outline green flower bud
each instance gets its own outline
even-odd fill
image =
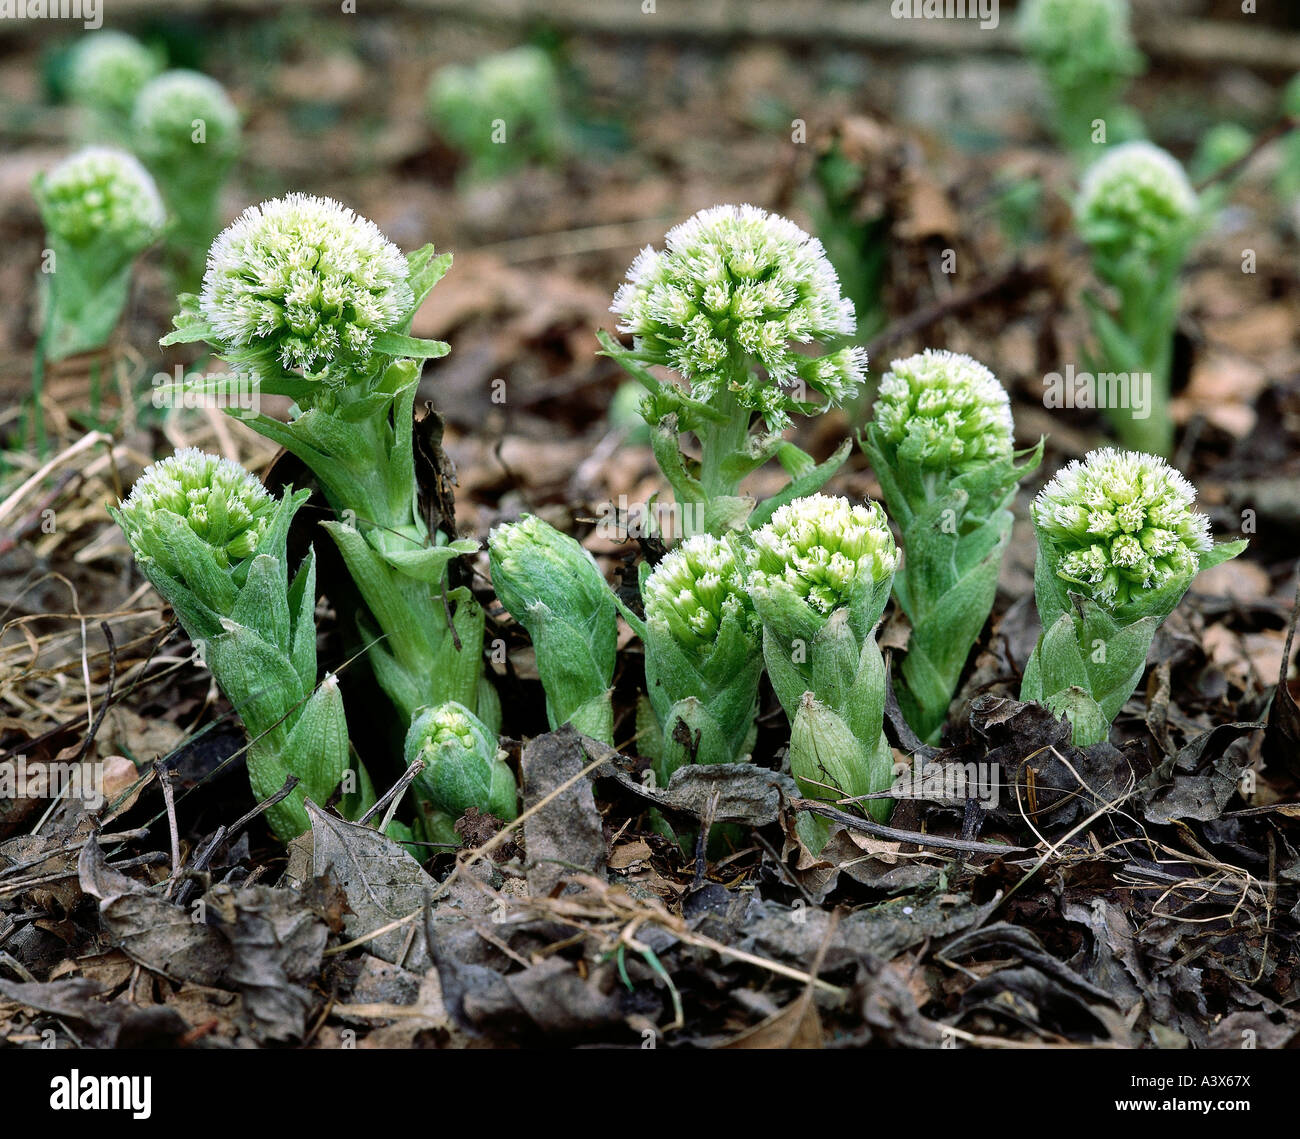
[[[920,354],[894,361],[881,382],[879,396],[873,412],[881,443],[891,451],[896,460],[928,470],[943,470],[957,474],[983,464],[1008,457],[1013,449],[1013,424],[1007,392],[988,368],[968,356],[945,351],[927,350]]]
[[[604,743],[612,742],[613,721],[609,695],[614,671],[617,635],[616,608],[612,594],[592,556],[574,539],[530,514],[518,522],[497,527],[488,535],[492,583],[504,607],[530,633],[547,701],[548,719],[553,730],[567,722]]]
[[[1155,630],[1183,596],[1196,573],[1237,555],[1246,547],[1245,541],[1214,544],[1209,538],[1207,517],[1191,511],[1196,493],[1184,477],[1156,456],[1107,448],[1067,465],[1042,491],[1031,508],[1039,539],[1034,591],[1044,631],[1025,668],[1021,697],[1042,703],[1071,720],[1073,743],[1084,747],[1104,740],[1111,722],[1139,684]]]
[[[660,758],[659,777],[665,782],[682,762],[739,762],[752,749],[761,661],[759,650],[761,627],[746,589],[744,565],[731,540],[702,535],[690,539],[664,557],[652,572],[644,571],[641,588],[645,612],[646,679],[650,700],[658,721],[659,739],[642,751]],[[684,724],[688,733],[684,740],[678,724]]]
[[[744,409],[760,413],[774,431],[789,425],[789,412],[810,410],[797,391],[806,388],[821,393],[829,407],[850,398],[861,384],[867,360],[861,348],[846,348],[813,355],[794,347],[853,335],[855,328],[853,304],[841,295],[840,284],[820,242],[783,217],[752,207],[722,205],[700,212],[668,233],[662,253],[647,246],[634,262],[610,309],[621,317],[619,331],[633,334],[638,360],[673,368],[690,382],[692,398],[710,403],[729,393]]]
[[[1075,206],[1080,232],[1100,260],[1099,265],[1129,259],[1141,261],[1168,256],[1171,250],[1181,251],[1199,208],[1197,196],[1179,162],[1165,151],[1147,142],[1135,141],[1112,148],[1085,173]]]
[[[517,786],[512,772],[504,761],[495,736],[472,712],[459,703],[449,702],[434,708],[426,709],[414,719],[406,737],[405,754],[407,764],[422,759],[427,766],[416,779],[416,788],[439,809],[455,819],[472,807],[506,822],[517,816]]]
[[[1227,122],[1214,125],[1201,137],[1192,166],[1196,180],[1208,178],[1243,158],[1250,152],[1254,144],[1254,136],[1247,129],[1236,123]]]
[[[160,235],[165,219],[163,204],[152,178],[134,157],[123,151],[105,147],[88,147],[66,158],[46,174],[38,177],[33,188],[42,220],[51,238],[72,247],[93,248],[100,259],[109,263],[103,275],[130,261]],[[55,272],[63,271],[56,263]]]
[[[213,348],[225,359],[263,377],[299,370],[310,377],[347,379],[370,370],[377,335],[395,330],[408,320],[413,303],[407,260],[373,223],[331,199],[295,193],[248,208],[212,245],[198,307],[211,328]]]
[[[110,30],[100,30],[82,39],[70,56],[67,87],[71,98],[81,105],[99,110],[106,109],[124,115],[128,113],[137,94],[148,81],[161,70],[161,62],[155,53],[127,34]]]

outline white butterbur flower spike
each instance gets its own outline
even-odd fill
[[[936,744],[970,653],[993,607],[1002,555],[1014,526],[1011,511],[1019,479],[1040,462],[1041,448],[1017,454],[1008,393],[987,366],[964,354],[929,350],[893,363],[881,383],[879,397],[861,443],[880,482],[889,514],[899,528],[906,557],[893,591],[912,628],[902,668],[895,671],[895,688],[905,719],[922,740]]]
[[[36,195],[42,219],[49,234],[71,245],[84,246],[94,242],[111,243],[128,256],[133,256],[157,238],[165,221],[165,209],[152,177],[131,154],[109,147],[86,147],[65,159],[36,182]]]
[[[219,394],[251,383],[259,393],[286,396],[293,401],[288,423],[260,414],[247,420],[252,429],[294,455],[311,470],[335,518],[321,522],[336,544],[365,604],[352,613],[371,670],[406,722],[421,708],[455,700],[497,728],[500,706],[482,671],[483,610],[467,586],[449,580],[451,564],[478,544],[456,536],[451,521],[426,515],[415,483],[414,404],[423,361],[447,354],[447,344],[409,335],[413,313],[448,269],[452,259],[427,244],[405,256],[371,222],[331,199],[292,194],[248,209],[213,242],[200,295],[183,294],[164,345],[203,342],[230,368],[185,386]]]
[[[654,714],[653,732],[639,740],[640,751],[656,760],[656,776],[665,784],[683,763],[735,763],[746,757],[753,748],[759,679],[762,666],[759,648],[761,627],[749,597],[744,560],[733,539],[698,534],[668,553],[652,571],[643,565],[641,587],[645,615],[642,633],[649,704]]]
[[[1196,492],[1187,479],[1157,456],[1105,448],[1067,465],[1040,493],[1031,508],[1039,543],[1034,592],[1044,631],[1025,668],[1021,698],[1042,703],[1071,721],[1073,743],[1082,747],[1104,741],[1116,715],[1138,686],[1156,628],[1181,600],[1196,574],[1241,553],[1246,541],[1212,543],[1208,518],[1192,510]]]
[[[903,460],[928,469],[963,470],[1011,455],[1013,448],[1013,428],[1009,397],[1001,384],[988,368],[971,357],[946,351],[929,350],[893,363],[890,371],[883,377],[873,415],[884,442],[892,446]]]
[[[333,200],[296,193],[249,208],[212,243],[198,307],[214,331],[214,345],[229,361],[244,364],[259,374],[276,368],[321,378],[366,370],[377,335],[397,328],[409,315],[413,301],[407,260],[373,223]]]
[[[33,190],[53,256],[50,273],[43,276],[47,352],[53,360],[101,347],[107,342],[128,299],[131,263],[161,235],[165,220],[164,205],[151,176],[131,154],[112,148],[95,146],[78,151],[35,180]]]
[[[148,467],[122,503],[110,512],[125,534],[141,571],[171,606],[190,639],[202,648],[202,659],[244,723],[248,734],[247,765],[254,793],[261,799],[276,794],[292,774],[302,783],[290,796],[268,808],[268,817],[277,835],[287,841],[309,828],[304,795],[322,804],[332,796],[349,764],[348,734],[341,694],[332,675],[317,683],[314,550],[310,550],[290,579],[286,542],[293,517],[311,493],[287,491],[277,500],[254,475],[233,462],[188,447]],[[349,807],[364,806],[355,796]]]
[[[196,288],[202,277],[208,248],[218,229],[218,201],[223,182],[238,153],[240,134],[239,114],[225,89],[214,80],[195,71],[176,70],[163,73],[145,85],[137,97],[132,116],[133,145],[154,174],[174,220],[166,236],[180,286],[185,292]]]
[[[161,70],[161,62],[155,53],[128,34],[110,30],[100,30],[84,38],[73,50],[69,63],[67,88],[74,101],[97,111],[114,113],[124,117],[128,113],[137,94],[146,83]]]
[[[748,583],[763,629],[763,655],[772,685],[791,722],[790,766],[804,793],[811,798],[832,799],[870,795],[887,790],[892,782],[892,753],[884,735],[885,670],[874,632],[888,598],[899,556],[884,512],[878,503],[850,504],[846,499],[819,494],[796,500],[774,512],[771,522],[753,534]],[[826,836],[825,826],[810,815],[800,817],[800,833],[810,846],[819,849]],[[893,805],[885,797],[862,803],[879,822],[887,818]]]
[[[1207,515],[1192,511],[1196,491],[1185,477],[1158,457],[1106,448],[1070,463],[1040,492],[1031,509],[1037,530],[1049,540],[1059,556],[1053,567],[1056,576],[1110,609],[1116,609],[1174,581],[1189,581],[1198,570],[1200,558],[1212,549]]]
[[[1149,257],[1163,253],[1171,243],[1181,239],[1189,221],[1199,212],[1198,198],[1183,168],[1171,154],[1148,142],[1134,141],[1111,148],[1083,176],[1075,207],[1083,239],[1105,256],[1117,257],[1131,253]]]
[[[467,708],[456,702],[448,702],[418,714],[409,728],[405,745],[406,763],[422,760],[426,766],[416,778],[417,793],[438,813],[453,821],[472,808],[507,822],[517,816],[517,786],[513,773],[504,761],[495,733]]]
[[[148,466],[118,510],[137,559],[156,561],[172,576],[180,576],[166,542],[155,535],[158,513],[164,510],[184,520],[191,531],[211,549],[214,560],[223,568],[229,569],[254,553],[268,525],[276,503],[258,479],[234,461],[207,454],[195,448],[182,448],[168,458]]]
[[[1169,409],[1172,350],[1179,309],[1179,274],[1204,213],[1201,202],[1176,158],[1146,142],[1133,142],[1109,150],[1085,175],[1074,207],[1079,231],[1091,251],[1095,274],[1119,297],[1112,312],[1100,298],[1085,293],[1098,353],[1086,360],[1090,372],[1121,373],[1136,380],[1149,375],[1150,398],[1141,415],[1133,399],[1106,410],[1123,445],[1169,457],[1175,437]]]
[[[601,346],[647,390],[640,412],[651,428],[651,445],[678,504],[702,507],[702,520],[687,532],[715,534],[764,524],[780,504],[819,490],[846,459],[851,445],[847,442],[822,464],[780,436],[795,414],[817,414],[852,398],[860,388],[868,361],[863,348],[842,343],[856,332],[853,302],[845,297],[821,242],[789,220],[751,205],[721,205],[702,211],[668,232],[662,252],[647,246],[636,258],[610,309],[621,318],[617,329],[634,337],[631,351],[601,332]],[[762,504],[739,492],[744,479],[775,456],[790,477],[789,484]],[[650,373],[648,365],[675,370],[686,383],[663,382]],[[700,457],[689,455],[678,440],[688,433],[696,437]]]
[[[861,348],[845,348],[819,355],[798,349],[855,333],[854,305],[842,296],[838,280],[820,242],[787,219],[749,205],[708,208],[667,233],[663,252],[648,247],[636,258],[610,309],[620,316],[619,331],[631,333],[641,359],[673,368],[690,382],[692,397],[708,402],[729,393],[742,406],[763,415],[774,430],[789,425],[789,412],[807,403],[791,395],[800,381],[835,405],[855,394],[867,362]]]
[[[1130,78],[1141,71],[1144,61],[1132,37],[1128,0],[1025,0],[1018,8],[1017,31],[1023,50],[1037,62],[1055,103],[1055,124],[1059,137],[1085,161],[1090,160],[1101,141],[1117,142],[1140,136],[1141,126],[1134,114],[1119,101]],[[1098,120],[1106,125],[1106,137],[1098,139],[1095,133]]]

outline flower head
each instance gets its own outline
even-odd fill
[[[134,157],[124,151],[103,147],[88,147],[69,156],[35,182],[34,192],[47,233],[74,246],[102,240],[113,245],[130,258],[157,239],[165,223],[165,210],[153,179]]]
[[[373,223],[333,200],[296,193],[251,207],[217,237],[210,250],[198,307],[215,332],[214,345],[226,358],[250,367],[258,374],[278,368],[318,376],[348,374],[369,364],[376,335],[401,325],[413,303],[407,260]]]
[[[226,155],[233,151],[239,132],[239,116],[234,104],[221,84],[201,73],[188,70],[172,70],[157,76],[144,86],[136,99],[132,116],[132,128],[148,159],[180,157],[188,161],[213,155]]]
[[[1099,77],[1134,74],[1142,62],[1130,29],[1130,14],[1127,0],[1027,0],[1019,9],[1018,34],[1025,51],[1044,65],[1052,82],[1061,87],[1076,87],[1097,82]]]
[[[696,653],[707,653],[717,641],[724,622],[739,618],[748,632],[756,634],[759,627],[745,584],[743,566],[729,541],[709,535],[701,535],[689,539],[667,555],[644,582],[643,594],[646,622],[653,630],[666,630],[680,646]]]
[[[85,106],[127,113],[140,89],[161,70],[161,64],[156,54],[127,34],[110,30],[99,30],[83,39],[71,54],[67,89],[75,101]]]
[[[945,351],[930,350],[892,363],[890,372],[883,377],[873,419],[885,442],[893,446],[903,460],[928,469],[960,471],[1009,456],[1013,449],[1013,427],[1008,394],[990,370],[972,357]]]
[[[636,258],[610,309],[621,317],[619,331],[633,334],[637,351],[654,363],[674,368],[691,383],[693,397],[708,401],[729,390],[742,406],[761,413],[772,428],[784,427],[799,404],[788,390],[801,382],[835,404],[851,396],[861,383],[867,360],[861,348],[846,348],[816,356],[794,348],[855,333],[854,304],[841,295],[840,284],[820,242],[786,219],[749,205],[723,205],[704,210],[667,233],[663,252],[647,246]],[[760,365],[767,378],[751,374],[750,365]]]
[[[897,549],[883,508],[875,501],[852,506],[846,498],[817,494],[797,500],[777,509],[768,523],[753,535],[754,547],[749,556],[751,589],[756,593],[784,584],[821,617],[848,603],[861,586],[875,587],[891,579],[898,562]]]
[[[1112,260],[1131,255],[1144,261],[1181,246],[1181,239],[1199,209],[1198,197],[1179,162],[1165,151],[1145,141],[1134,141],[1111,148],[1084,175],[1075,208],[1083,238],[1101,255]]]
[[[1035,524],[1054,548],[1054,573],[1106,607],[1116,608],[1146,590],[1158,588],[1175,581],[1190,581],[1198,570],[1201,557],[1212,549],[1208,517],[1192,510],[1196,492],[1189,482],[1160,458],[1150,455],[1107,448],[1091,452],[1083,460],[1070,463],[1041,491],[1031,508]]]
[[[118,518],[138,560],[156,563],[172,577],[180,576],[158,523],[163,512],[179,517],[210,549],[218,565],[228,569],[255,552],[269,524],[276,502],[256,477],[231,460],[210,455],[193,448],[185,448],[147,468],[118,510]]]

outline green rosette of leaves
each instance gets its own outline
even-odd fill
[[[570,722],[580,731],[609,745],[613,742],[612,684],[616,658],[617,612],[614,597],[593,557],[574,539],[533,515],[527,515],[519,521],[494,528],[488,538],[492,584],[505,609],[529,632],[546,698],[548,721],[552,730]]]
[[[1147,142],[1133,142],[1111,149],[1085,173],[1074,207],[1079,234],[1090,248],[1095,276],[1113,291],[1113,305],[1090,293],[1083,294],[1098,351],[1088,354],[1088,366],[1097,378],[1098,392],[1111,387],[1103,372],[1129,378],[1129,399],[1105,410],[1122,445],[1170,458],[1173,450],[1174,430],[1169,406],[1172,354],[1180,301],[1179,276],[1204,215],[1202,204],[1177,159]],[[1135,378],[1150,375],[1150,404],[1139,408],[1132,392]]]
[[[153,179],[134,157],[124,151],[96,146],[78,151],[35,179],[33,191],[46,233],[45,273],[41,279],[45,354],[53,361],[106,345],[127,304],[132,266],[137,257],[163,234],[165,209]]]
[[[1196,491],[1186,479],[1157,456],[1105,448],[1069,464],[1042,490],[1031,508],[1038,538],[1034,591],[1043,631],[1025,669],[1020,698],[1042,704],[1071,720],[1073,744],[1086,747],[1106,740],[1112,721],[1139,684],[1156,629],[1178,604],[1197,573],[1236,556],[1246,547],[1246,540],[1213,543],[1209,535],[1209,518],[1192,510]]]
[[[119,507],[110,511],[126,536],[141,570],[170,606],[248,731],[247,766],[254,794],[263,799],[279,791],[290,773],[302,780],[290,796],[268,809],[268,819],[277,836],[287,841],[309,828],[303,798],[326,803],[349,767],[349,744],[343,702],[333,675],[316,684],[315,557],[311,549],[290,580],[286,544],[291,519],[309,495],[305,490],[274,499],[256,477],[231,461],[186,448],[148,468]],[[362,772],[359,785],[364,795],[370,783]]]
[[[472,808],[506,822],[517,817],[518,788],[513,773],[505,762],[495,733],[466,707],[454,701],[421,711],[412,722],[405,741],[405,758],[408,765],[420,759],[426,765],[414,782],[423,830],[429,842],[459,844],[453,823]]]
[[[215,394],[234,384],[253,384],[257,393],[285,395],[296,401],[288,423],[260,414],[247,421],[253,429],[300,458],[315,476],[337,518],[323,524],[338,546],[369,612],[358,615],[358,626],[374,675],[408,723],[419,709],[454,699],[496,728],[500,720],[499,702],[482,669],[484,613],[468,588],[448,582],[450,562],[479,545],[429,526],[414,477],[413,410],[421,359],[441,357],[448,345],[409,336],[411,317],[450,265],[450,255],[435,256],[432,245],[404,257],[371,222],[332,200],[293,194],[246,210],[212,245],[200,295],[182,295],[175,329],[161,343],[207,342],[236,372],[202,381]]]
[[[1031,451],[1015,453],[1009,398],[991,371],[968,356],[940,351],[930,351],[894,362],[883,379],[873,417],[860,441],[880,482],[889,514],[900,529],[904,553],[901,573],[894,579],[894,595],[913,628],[895,689],[907,722],[921,739],[936,743],[971,649],[992,610],[1000,567],[1014,525],[1011,508],[1020,479],[1040,463],[1042,443]]]
[[[884,510],[875,502],[852,506],[846,499],[816,494],[779,508],[767,525],[755,532],[749,555],[749,589],[762,626],[763,657],[774,689],[791,722],[790,768],[806,797],[833,800],[866,796],[889,790],[893,773],[892,753],[883,731],[886,688],[884,663],[874,633],[889,597],[899,555]],[[817,850],[825,842],[826,827],[818,818],[800,815],[801,835]],[[876,821],[886,821],[892,809],[892,799],[868,799],[861,805]]]
[[[654,719],[639,738],[639,751],[655,761],[655,778],[666,787],[674,770],[686,763],[735,763],[747,760],[755,742],[758,689],[762,669],[761,628],[745,583],[746,567],[737,536],[698,535],[679,545],[652,569],[642,563],[640,587],[645,611],[644,621],[625,610],[625,615],[644,642],[647,692]]]
[[[654,454],[682,512],[682,536],[763,525],[779,506],[820,489],[849,455],[848,442],[821,464],[782,436],[795,414],[816,415],[853,397],[862,383],[867,360],[863,349],[843,344],[856,331],[853,303],[842,296],[839,282],[820,242],[787,219],[750,205],[721,205],[702,211],[668,232],[662,252],[647,246],[633,263],[610,308],[621,318],[617,329],[634,337],[630,351],[601,332],[602,348],[647,390],[640,410],[650,429]],[[761,504],[739,492],[743,479],[775,457],[790,478],[785,488]],[[672,369],[684,383],[663,382],[648,371],[652,365]],[[699,456],[686,453],[682,441],[692,436]]]
[[[145,83],[135,100],[131,121],[132,145],[157,182],[171,217],[166,238],[168,253],[183,288],[197,288],[203,275],[208,248],[219,229],[219,199],[223,185],[240,149],[240,124],[238,112],[222,85],[199,72],[172,69]]]

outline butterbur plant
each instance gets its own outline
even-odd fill
[[[1180,299],[1179,276],[1203,214],[1198,198],[1179,162],[1166,152],[1146,142],[1134,142],[1113,148],[1084,174],[1074,209],[1079,232],[1090,249],[1095,275],[1114,291],[1114,307],[1089,293],[1084,296],[1099,354],[1089,361],[1092,371],[1121,378],[1114,390],[1127,396],[1107,404],[1107,411],[1121,444],[1167,457],[1173,452],[1173,426],[1169,411],[1171,359]]]
[[[1010,510],[1020,479],[1040,462],[1043,444],[1019,454],[1014,450],[1012,417],[1007,393],[990,370],[969,356],[942,351],[928,351],[893,363],[881,383],[879,397],[861,443],[880,482],[888,513],[900,529],[904,554],[901,573],[894,580],[894,594],[912,626],[907,653],[894,686],[907,722],[922,739],[936,743],[966,661],[993,605],[1001,561],[1011,535],[1013,517]]]
[[[262,414],[247,421],[257,432],[299,457],[313,473],[337,519],[326,522],[369,611],[357,615],[358,630],[377,679],[408,723],[418,709],[456,700],[497,728],[500,706],[482,671],[484,613],[467,587],[447,580],[451,561],[478,548],[477,541],[454,538],[440,517],[426,517],[416,485],[413,440],[413,407],[421,360],[446,354],[446,344],[409,336],[411,317],[450,264],[450,255],[436,256],[429,245],[406,257],[372,223],[333,200],[292,194],[246,210],[212,245],[201,293],[182,296],[175,329],[162,344],[206,341],[237,373],[205,380],[198,386],[218,393],[232,384],[254,384],[261,393],[288,396],[295,402],[288,424]]]
[[[658,462],[683,513],[683,533],[722,533],[729,529],[762,525],[781,504],[820,489],[848,455],[848,442],[822,465],[781,436],[795,414],[817,414],[854,396],[864,378],[865,351],[842,343],[855,332],[854,307],[844,296],[821,243],[787,219],[752,206],[721,205],[703,211],[668,232],[662,252],[647,246],[636,259],[611,308],[621,318],[617,329],[634,337],[631,351],[601,333],[602,347],[648,390],[641,407]],[[760,505],[739,493],[744,478],[775,456],[791,478],[785,489]],[[674,370],[685,383],[660,382],[647,369],[655,365]],[[697,442],[699,457],[687,457],[680,440],[689,434]]]
[[[69,97],[88,119],[83,128],[87,140],[108,141],[124,144],[128,141],[131,111],[136,96],[146,83],[162,70],[163,63],[158,54],[126,33],[109,30],[99,30],[84,37],[70,52],[65,87]]]
[[[625,612],[644,645],[646,682],[652,718],[638,739],[639,752],[655,760],[656,777],[663,786],[683,763],[736,763],[747,759],[754,745],[759,681],[762,672],[761,629],[746,586],[746,566],[736,538],[697,535],[679,545],[652,568],[642,563],[640,588],[644,606],[644,620]]]
[[[443,137],[470,159],[469,174],[476,179],[488,179],[530,161],[552,161],[562,150],[562,122],[559,86],[553,65],[543,49],[527,45],[482,58],[471,65],[450,65],[439,70],[430,81],[427,100],[430,117]]]
[[[858,798],[886,791],[892,783],[893,755],[884,734],[885,667],[874,633],[889,596],[899,556],[883,509],[875,502],[852,506],[845,498],[815,494],[778,508],[770,522],[754,533],[747,583],[762,626],[762,654],[774,689],[791,722],[790,767],[804,794],[813,799]],[[811,815],[800,815],[800,826],[806,842],[819,849],[826,837],[826,827]],[[888,818],[893,801],[880,797],[860,804],[879,822]]]
[[[91,147],[78,151],[35,179],[33,191],[46,232],[45,272],[42,278],[43,340],[45,355],[54,360],[103,347],[108,341],[127,303],[133,261],[161,235],[165,220],[164,204],[149,173],[129,153],[105,147]]]
[[[336,679],[331,674],[317,685],[314,551],[310,550],[291,579],[285,550],[290,522],[309,494],[304,490],[275,499],[257,479],[234,462],[187,448],[149,467],[112,515],[126,536],[141,571],[171,606],[249,734],[247,766],[254,793],[261,799],[274,795],[292,773],[302,781],[290,796],[269,808],[267,816],[277,836],[288,841],[308,828],[304,795],[323,805],[335,791],[349,766],[349,743],[343,703]],[[369,783],[362,772],[356,791],[366,795]]]
[[[1140,681],[1156,628],[1178,604],[1196,574],[1241,553],[1247,541],[1211,542],[1208,519],[1192,509],[1196,492],[1186,479],[1157,456],[1105,448],[1067,465],[1040,493],[1031,508],[1038,539],[1034,592],[1043,632],[1024,670],[1021,699],[1041,703],[1070,720],[1074,744],[1085,747],[1106,740],[1111,723]]]
[[[489,562],[494,589],[505,608],[529,632],[545,694],[549,724],[552,730],[570,722],[583,733],[610,745],[613,741],[613,715],[610,695],[616,656],[617,625],[615,600],[592,556],[576,541],[535,516],[527,515],[519,522],[498,526],[489,535]]]
[[[405,741],[405,758],[408,765],[420,759],[426,765],[415,780],[416,797],[420,808],[420,820],[427,842],[460,844],[454,828],[455,820],[472,808],[506,822],[517,816],[517,785],[513,774],[505,761],[496,734],[471,711],[457,702],[448,703],[421,711],[412,722]]]
[[[1121,100],[1130,79],[1142,72],[1145,63],[1132,38],[1128,0],[1028,0],[1019,7],[1017,31],[1022,48],[1038,66],[1052,98],[1055,130],[1060,141],[1086,164],[1106,145],[1141,137],[1141,124]],[[1100,132],[1096,125],[1099,119],[1104,126]]]
[[[173,70],[152,79],[138,92],[131,118],[133,146],[155,178],[172,217],[167,236],[168,251],[184,289],[195,289],[202,277],[207,251],[219,228],[218,202],[223,182],[238,153],[240,129],[238,112],[224,88],[212,79],[195,71]]]

